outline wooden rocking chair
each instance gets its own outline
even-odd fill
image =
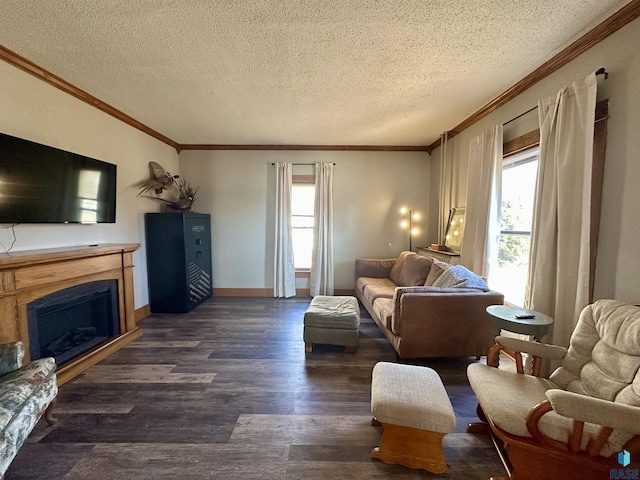
[[[583,310],[572,336],[569,349],[506,337],[498,337],[487,358],[487,365],[473,364],[468,367],[468,379],[478,399],[478,415],[490,429],[511,480],[553,480],[565,478],[628,478],[624,476],[610,477],[611,471],[630,470],[640,467],[640,308],[612,300],[599,300]],[[517,373],[498,369],[498,355],[503,349],[515,351]],[[540,377],[542,358],[563,362],[547,379]],[[532,374],[524,374],[521,351],[533,356]],[[470,424],[468,432],[478,433],[482,424]]]

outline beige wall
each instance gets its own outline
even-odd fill
[[[570,63],[451,140],[449,146],[455,166],[463,185],[466,185],[468,146],[471,138],[478,135],[493,124],[505,122],[536,105],[538,100],[555,94],[563,86],[586,76],[600,67],[605,67],[610,74],[608,80],[598,76],[598,100],[609,98],[610,102],[602,214],[597,264],[595,292],[596,298],[614,298],[626,301],[640,301],[640,256],[636,253],[640,239],[640,216],[637,212],[640,205],[640,93],[640,55],[636,46],[640,44],[640,18],[612,35]],[[507,126],[505,136],[510,138],[537,128],[537,117],[534,112]],[[440,148],[432,153],[431,188],[437,188],[438,169],[436,160],[440,158]],[[461,205],[465,203],[465,188],[461,188],[458,200]],[[437,216],[437,206],[432,202],[430,213]]]
[[[134,273],[135,304],[136,309],[148,303],[143,213],[147,211],[158,211],[159,205],[150,200],[136,198],[138,191],[134,183],[149,177],[148,162],[152,160],[157,161],[170,171],[177,171],[178,157],[174,149],[55,88],[5,63],[0,61],[0,132],[70,151],[112,163],[118,165],[116,223],[95,225],[19,225],[15,227],[16,240],[13,251],[99,243],[141,243],[141,248],[134,255],[135,268]],[[7,224],[0,227],[0,252],[4,252],[11,244],[13,237]]]
[[[118,165],[118,186],[116,224],[86,225],[17,225],[15,229],[17,239],[12,251],[98,243],[133,242],[142,244],[135,256],[135,308],[148,304],[144,227],[144,212],[159,211],[159,203],[137,197],[136,183],[148,177],[148,161],[155,160],[173,173],[182,168],[181,175],[200,188],[194,210],[212,214],[213,242],[214,286],[220,288],[271,288],[273,284],[272,248],[273,161],[302,162],[330,161],[336,163],[334,180],[336,288],[353,288],[353,264],[355,256],[393,256],[408,247],[408,234],[399,228],[399,208],[406,204],[425,213],[428,208],[429,156],[425,153],[366,152],[263,152],[259,151],[181,152],[180,163],[174,149],[41,81],[5,63],[0,62],[0,132],[100,159]],[[9,228],[0,228],[0,249],[7,249],[13,238]],[[414,247],[424,243],[422,234],[414,239]],[[299,280],[299,288],[307,287],[304,280]],[[298,166],[298,173],[311,173]]]
[[[335,287],[341,289],[354,289],[354,259],[358,256],[394,256],[408,247],[408,234],[399,227],[400,217],[398,211],[405,204],[423,212],[428,210],[429,156],[425,153],[288,151],[185,151],[180,154],[180,170],[183,177],[200,188],[194,210],[212,214],[212,229],[214,288],[273,288],[273,242],[274,168],[271,164],[278,161],[298,163],[319,162],[334,162],[334,213]],[[296,167],[293,173],[310,174],[309,167]],[[414,239],[414,248],[425,243],[425,236]],[[299,289],[307,286],[298,281]]]
[[[148,303],[143,212],[160,210],[155,202],[138,198],[135,183],[148,175],[147,162],[154,159],[171,171],[181,170],[182,175],[200,188],[195,210],[212,213],[215,286],[221,288],[270,288],[272,284],[272,232],[273,172],[271,163],[277,161],[308,162],[335,161],[335,200],[336,288],[353,288],[353,259],[358,256],[395,255],[408,246],[407,234],[398,228],[398,210],[404,203],[431,214],[423,237],[415,239],[414,246],[436,242],[438,167],[439,149],[433,153],[432,162],[425,153],[243,151],[183,152],[179,157],[170,147],[7,64],[0,62],[0,131],[118,164],[118,190],[117,223],[113,225],[17,225],[14,250],[109,242],[140,242],[142,246],[135,256],[136,308]],[[640,20],[636,20],[449,142],[449,147],[459,179],[456,204],[464,205],[469,140],[492,124],[506,121],[534,106],[537,100],[553,94],[562,86],[602,66],[610,72],[609,80],[599,80],[599,99],[610,97],[610,116],[601,231],[596,284],[596,296],[640,301],[640,258],[633,253],[640,236],[640,216],[636,213],[640,200],[640,135],[640,57],[630,46],[640,44]],[[536,127],[536,115],[531,113],[505,130],[509,137]],[[0,232],[0,248],[9,247],[12,238],[10,229],[2,228]]]

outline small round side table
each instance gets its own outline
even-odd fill
[[[546,334],[553,322],[552,318],[542,313],[520,307],[500,305],[487,306],[486,310],[493,318],[498,328],[512,332],[525,335],[532,335],[535,341],[540,341]]]

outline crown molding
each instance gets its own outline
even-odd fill
[[[0,59],[20,69],[78,99],[145,133],[178,150],[179,146],[178,143],[145,125],[121,111],[104,102],[90,94],[21,56],[5,47],[0,44]]]
[[[212,144],[180,144],[79,88],[41,67],[5,47],[0,44],[0,59],[59,89],[174,148],[179,153],[184,150],[256,150],[327,151],[361,151],[426,152],[430,155],[440,144],[440,139],[427,146],[354,145],[234,145]],[[640,0],[633,0],[554,57],[549,60],[448,132],[448,138],[451,138],[516,97],[541,80],[565,65],[590,48],[640,16]]]
[[[541,80],[553,73],[573,60],[586,51],[640,16],[640,0],[633,0],[605,20],[518,82],[463,121],[448,132],[448,138],[452,138],[497,109],[515,98]],[[429,146],[429,153],[442,144],[439,138]]]
[[[184,150],[297,150],[326,151],[365,151],[428,152],[428,146],[401,146],[379,145],[232,145],[210,144],[180,144],[99,99],[5,47],[0,44],[0,59],[84,102],[147,134],[174,148],[179,153]]]
[[[428,152],[428,146],[403,146],[381,145],[246,145],[224,144],[181,144],[178,151],[191,150],[253,150],[306,151],[368,151],[421,152]]]

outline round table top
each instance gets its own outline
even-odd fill
[[[539,312],[515,306],[497,305],[487,306],[486,310],[489,314],[499,321],[501,328],[518,333],[532,335],[541,338],[553,323],[553,318]],[[532,315],[532,318],[517,318],[516,315]]]

